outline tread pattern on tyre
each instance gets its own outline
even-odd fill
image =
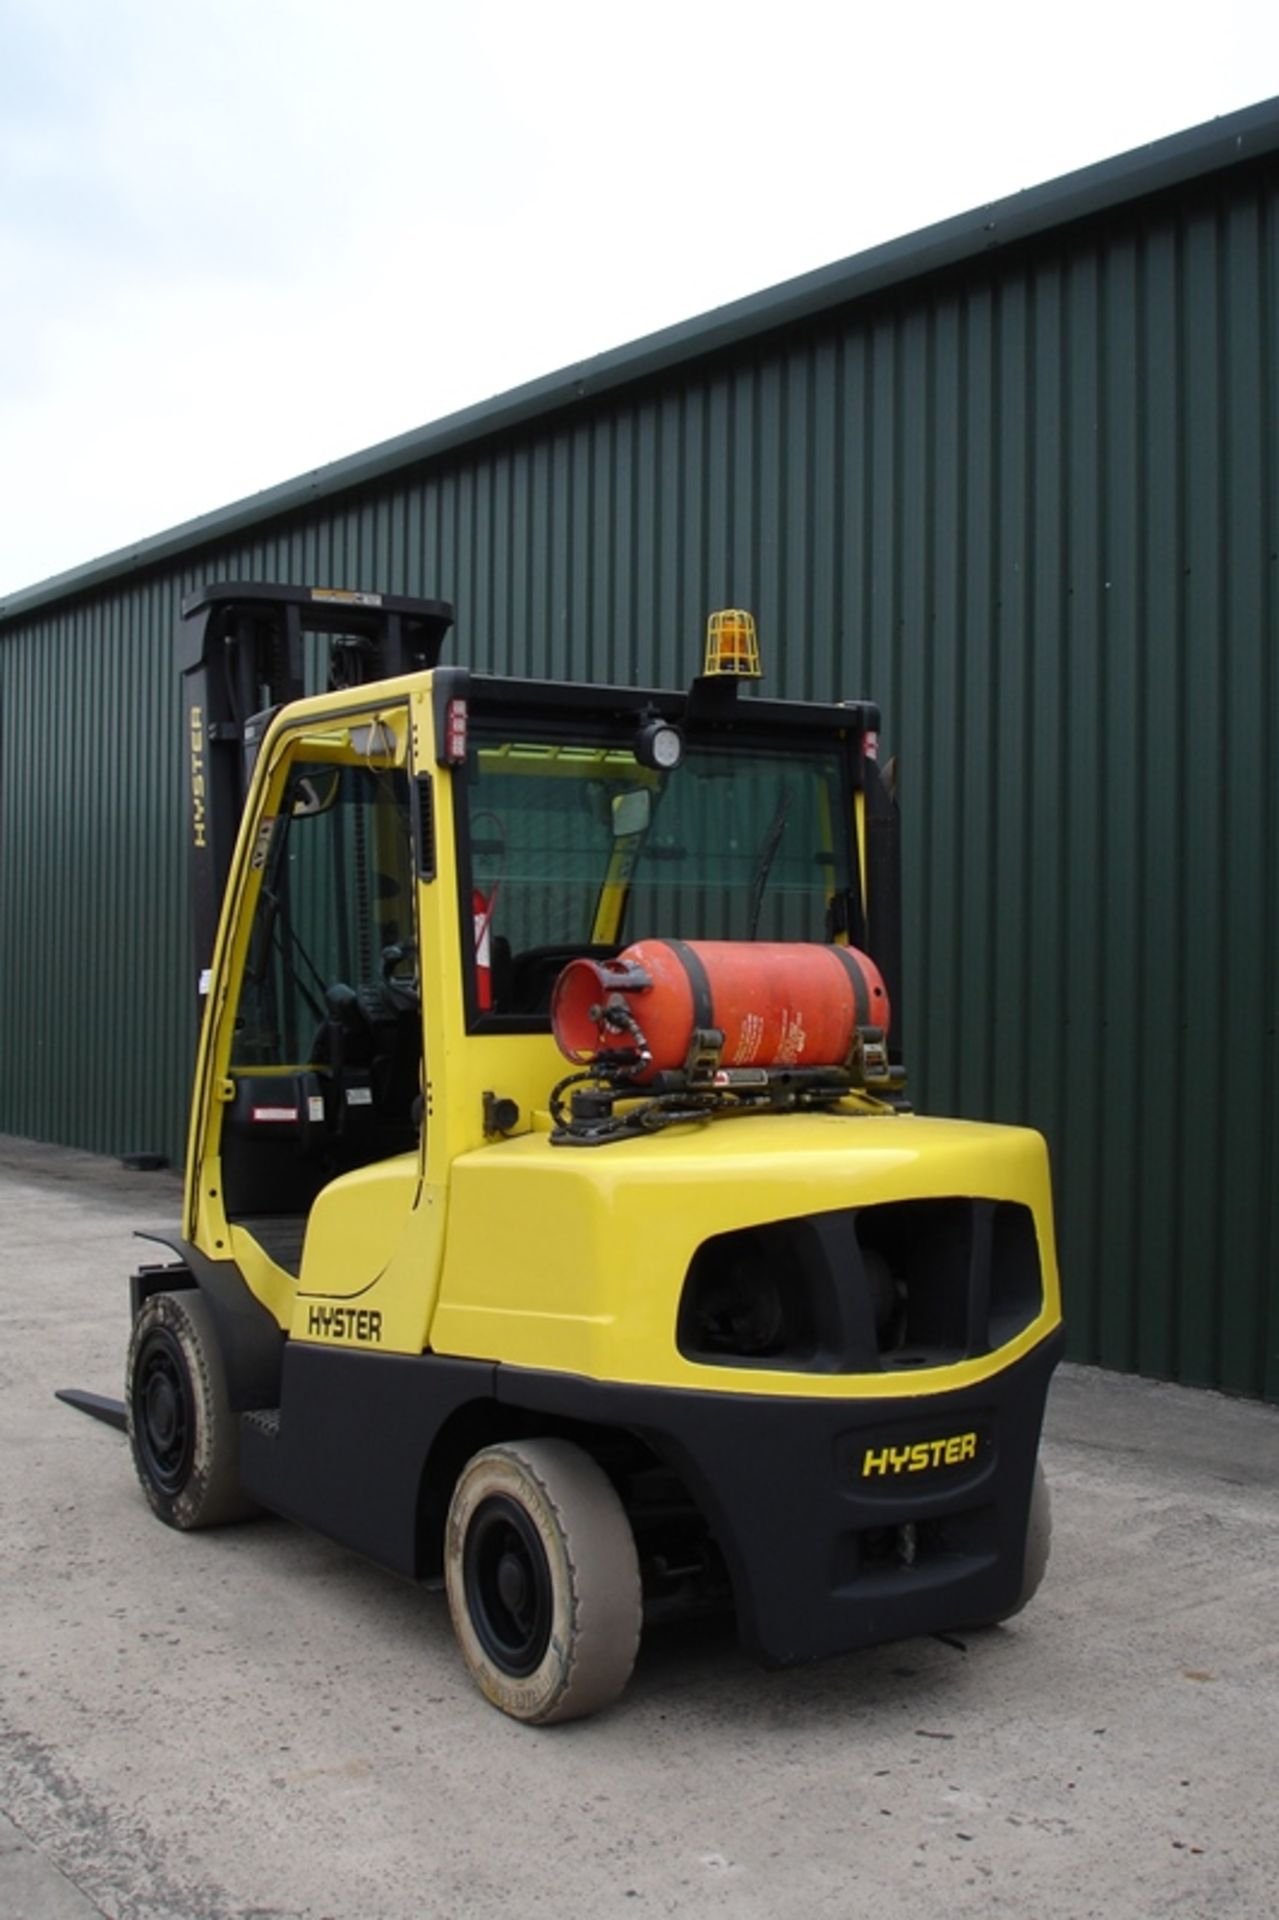
[[[146,1299],[135,1320],[130,1341],[125,1384],[126,1426],[135,1469],[151,1508],[163,1522],[183,1532],[242,1519],[256,1511],[255,1503],[242,1492],[238,1472],[239,1444],[238,1421],[230,1406],[223,1361],[211,1312],[197,1289],[185,1289],[177,1293],[159,1292]],[[191,1470],[183,1487],[172,1495],[156,1485],[149,1473],[135,1429],[134,1402],[135,1367],[148,1335],[159,1326],[165,1328],[178,1344],[193,1392],[195,1436]]]
[[[486,1698],[511,1716],[531,1724],[546,1725],[582,1717],[610,1703],[622,1692],[635,1662],[642,1620],[642,1591],[634,1540],[619,1498],[599,1464],[573,1443],[553,1438],[496,1445],[475,1456],[460,1476],[449,1515],[446,1549],[446,1584],[455,1630],[468,1666]],[[461,1575],[466,1524],[482,1498],[500,1491],[519,1499],[534,1522],[546,1548],[556,1591],[550,1644],[536,1671],[525,1679],[507,1675],[486,1655],[469,1620]]]

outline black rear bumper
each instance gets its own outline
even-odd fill
[[[696,1391],[593,1381],[583,1377],[431,1355],[391,1355],[286,1341],[279,1413],[245,1415],[241,1438],[241,1478],[255,1498],[410,1577],[432,1570],[453,1473],[474,1448],[502,1435],[589,1429],[630,1431],[678,1476],[711,1530],[730,1572],[742,1642],[767,1664],[780,1665],[998,1618],[1014,1605],[1021,1589],[1025,1533],[1047,1388],[1064,1340],[1059,1330],[977,1387],[901,1398],[844,1399]]]
[[[743,1644],[769,1665],[784,1665],[887,1641],[995,1620],[1013,1607],[1021,1590],[1027,1521],[1047,1388],[1065,1339],[1059,1328],[1025,1356],[977,1386],[903,1399],[842,1400],[705,1393],[610,1384],[498,1367],[494,1386],[498,1400],[536,1412],[631,1429],[679,1475],[709,1522],[730,1572]]]

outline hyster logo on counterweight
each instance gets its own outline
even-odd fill
[[[898,1447],[866,1448],[863,1459],[862,1476],[866,1478],[920,1472],[943,1466],[953,1466],[975,1460],[979,1436],[974,1431],[958,1435]]]
[[[376,1310],[311,1305],[308,1314],[307,1334],[312,1337],[353,1340],[361,1342],[380,1343],[382,1338],[382,1313]]]

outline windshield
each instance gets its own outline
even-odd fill
[[[612,953],[641,938],[825,941],[831,936],[831,900],[847,895],[852,879],[851,809],[841,755],[834,744],[800,750],[738,745],[689,748],[676,771],[660,773],[640,765],[629,749],[522,741],[488,723],[472,727],[467,784],[475,1003],[479,1011],[528,1015],[545,1012],[556,973],[574,953]]]

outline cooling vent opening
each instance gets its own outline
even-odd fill
[[[677,1324],[677,1346],[686,1357],[713,1364],[829,1369],[839,1364],[842,1346],[833,1275],[806,1220],[790,1220],[716,1236],[703,1244],[694,1257],[685,1282]]]
[[[1035,1320],[1043,1302],[1042,1277],[1033,1217],[1021,1204],[962,1198],[929,1198],[799,1217],[716,1236],[699,1247],[686,1276],[677,1322],[677,1344],[684,1357],[707,1364],[854,1372],[944,1366],[1000,1348]]]

